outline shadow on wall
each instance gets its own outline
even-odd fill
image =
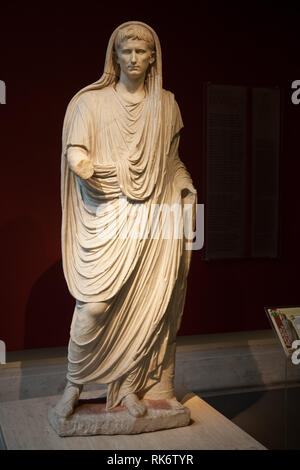
[[[75,301],[68,291],[62,268],[62,261],[61,259],[44,272],[33,286],[26,306],[25,316],[24,337],[24,349],[29,349],[55,347],[64,346],[68,344],[70,327],[74,308]]]

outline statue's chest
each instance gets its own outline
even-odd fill
[[[135,151],[136,147],[141,145],[142,141],[147,140],[147,118],[143,104],[139,104],[134,106],[118,106],[118,103],[112,103],[104,109],[102,109],[98,119],[96,132],[97,136],[97,147],[103,149],[101,150],[111,155],[114,161],[116,157],[121,158],[129,152],[131,153]]]

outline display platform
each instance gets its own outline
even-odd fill
[[[3,449],[12,450],[131,450],[230,450],[262,450],[266,448],[193,393],[186,393],[181,400],[182,404],[190,409],[191,415],[191,424],[185,427],[133,435],[66,437],[59,437],[49,424],[47,416],[49,407],[54,406],[60,396],[43,397],[0,403],[0,424],[1,428],[0,445]]]
[[[101,398],[90,400],[86,399],[84,400],[80,399],[72,415],[67,417],[63,417],[58,414],[56,408],[49,408],[48,413],[48,421],[60,437],[71,436],[110,435],[122,435],[136,434],[186,426],[190,424],[190,410],[181,404],[176,400],[169,399],[159,400],[148,400],[146,399],[141,401],[146,406],[147,412],[138,419],[130,414],[125,406],[121,404],[115,407],[109,412],[106,411],[106,397],[99,397]]]

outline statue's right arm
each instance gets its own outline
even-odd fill
[[[67,159],[70,169],[78,176],[83,179],[88,179],[93,175],[94,171],[94,167],[89,157],[87,151],[83,147],[75,146],[69,146],[67,153]]]

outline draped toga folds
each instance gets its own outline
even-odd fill
[[[67,163],[63,162],[64,181],[62,190],[63,210],[62,250],[64,271],[69,290],[77,301],[72,321],[69,348],[69,365],[67,378],[74,383],[108,383],[107,408],[115,407],[129,393],[149,390],[159,381],[168,361],[168,345],[174,344],[183,311],[190,258],[190,252],[186,250],[182,221],[162,207],[182,207],[182,195],[175,187],[176,178],[190,182],[190,177],[178,155],[179,132],[183,125],[179,109],[172,93],[162,89],[160,115],[154,115],[158,106],[153,106],[153,96],[147,93],[144,99],[136,104],[129,103],[116,92],[114,85],[100,89],[87,91],[80,96],[73,108],[66,138],[66,148],[77,146],[85,150],[95,167],[94,176],[84,181],[67,168]],[[87,320],[84,305],[89,302],[108,302],[108,308],[103,314]],[[153,131],[156,123],[159,129],[158,133]]]

